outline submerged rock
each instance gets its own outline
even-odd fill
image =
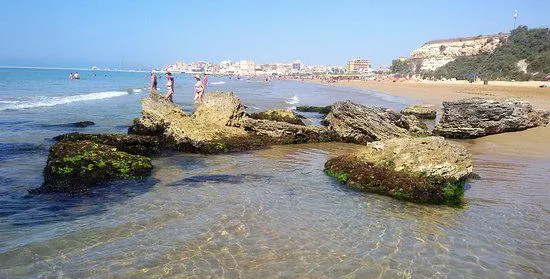
[[[321,114],[325,114],[325,115],[329,113],[331,109],[331,106],[300,106],[296,107],[297,112],[298,111],[305,112],[316,112]]]
[[[114,147],[85,140],[77,141],[62,141],[52,146],[44,172],[44,183],[40,188],[29,191],[32,193],[55,192],[66,192],[70,193],[81,192],[104,182],[121,179],[130,179],[141,178],[150,175],[151,171],[153,167],[150,159],[146,157],[138,155],[132,155],[118,150]]]
[[[119,150],[135,155],[141,155],[148,156],[158,154],[165,148],[164,144],[159,137],[152,136],[134,135],[106,134],[93,134],[69,133],[53,138],[58,141],[84,141],[82,140],[108,145],[115,147]]]
[[[430,105],[412,105],[402,110],[401,113],[405,115],[413,115],[420,119],[435,119],[436,117],[436,110],[434,106]]]
[[[368,107],[356,104],[349,101],[332,104],[330,113],[324,118],[330,127],[338,134],[342,141],[347,142],[362,144],[369,142],[397,137],[404,137],[430,134],[426,126],[414,116],[407,116],[386,108]]]
[[[95,125],[95,123],[91,121],[81,121],[77,122],[71,123],[68,125],[75,127],[83,128],[86,127],[90,126]]]
[[[284,122],[297,125],[305,125],[301,118],[291,110],[286,109],[279,109],[275,110],[269,110],[261,112],[255,113],[250,114],[250,118],[254,119],[263,120],[267,120],[280,122]]]
[[[517,100],[494,100],[478,98],[472,98],[449,102],[443,102],[443,114],[441,120],[435,127],[434,132],[439,135],[451,138],[474,138],[493,134],[523,130],[534,127],[548,124],[550,113],[545,111],[534,110],[529,102]]]
[[[370,143],[365,147],[356,152],[330,159],[325,163],[325,172],[352,188],[362,191],[377,193],[412,202],[455,205],[459,204],[463,195],[465,179],[472,173],[472,167],[471,154],[462,146],[448,142],[441,137],[429,137],[425,138],[398,138]]]

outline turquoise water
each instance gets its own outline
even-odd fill
[[[228,277],[257,278],[273,277],[298,278],[546,278],[550,276],[549,198],[550,160],[492,156],[474,154],[475,171],[483,178],[472,182],[463,208],[411,204],[380,196],[350,191],[322,173],[326,158],[356,149],[355,145],[333,143],[280,146],[258,151],[210,156],[174,153],[154,160],[155,169],[152,177],[139,181],[113,182],[82,195],[71,196],[60,194],[31,196],[26,192],[42,184],[41,175],[53,137],[66,132],[124,132],[132,119],[139,116],[141,98],[146,97],[149,78],[147,73],[81,71],[82,80],[68,81],[69,70],[49,70],[0,69],[0,278],[149,278],[153,277],[182,278]],[[399,109],[407,105],[406,100],[364,90],[290,81],[274,81],[268,82],[211,77],[209,90],[230,90],[236,92],[251,111],[274,107],[291,107],[302,104],[325,105],[335,101],[349,99],[363,104],[384,106]],[[188,111],[192,111],[192,77],[176,74],[175,101]],[[84,128],[73,128],[64,124],[84,120],[94,121],[97,125]],[[316,114],[308,115],[313,124],[318,120]]]

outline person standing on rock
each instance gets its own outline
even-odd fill
[[[203,100],[204,94],[206,93],[206,89],[208,82],[208,77],[206,73],[204,73],[203,76],[203,82],[202,82],[203,84],[202,93],[200,97],[200,102],[204,101]]]
[[[174,78],[173,78],[171,73],[169,72],[166,73],[167,83],[167,93],[165,97],[172,102],[173,102],[174,84]]]
[[[202,95],[204,91],[204,85],[202,81],[201,80],[200,75],[196,74],[198,75],[195,75],[196,82],[194,88],[194,100],[196,104],[200,104],[202,100]]]
[[[151,86],[150,91],[152,92],[157,90],[157,79],[156,75],[154,71],[152,71],[151,74]]]

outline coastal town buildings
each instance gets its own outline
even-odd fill
[[[259,64],[250,60],[233,61],[229,60],[225,60],[216,64],[204,61],[191,62],[187,63],[179,61],[174,64],[166,65],[163,70],[179,73],[204,73],[226,75],[251,76],[308,76],[332,74],[343,74],[351,72],[349,66],[349,61],[346,66],[326,65],[306,65],[301,60],[297,60],[287,63],[273,63]],[[356,59],[351,62],[353,72],[361,74],[370,73],[371,70],[369,61],[365,59]]]
[[[356,58],[358,59],[353,59],[348,61],[347,64],[347,70],[352,72],[356,72],[365,73],[370,71],[370,64],[369,60],[360,58]]]

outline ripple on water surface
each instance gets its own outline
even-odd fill
[[[75,218],[59,216],[56,222],[20,225],[2,223],[2,232],[16,232],[4,235],[0,261],[5,267],[0,273],[4,277],[66,276],[72,278],[90,277],[105,278],[114,276],[147,278],[161,275],[174,278],[215,276],[232,278],[295,277],[317,278],[350,277],[479,278],[531,277],[545,278],[548,274],[548,237],[541,233],[549,229],[548,212],[536,207],[546,199],[533,200],[522,196],[539,194],[546,189],[537,185],[530,191],[521,190],[545,179],[536,172],[527,171],[524,165],[511,162],[497,163],[488,158],[476,158],[481,179],[473,182],[464,208],[419,205],[397,201],[383,196],[359,193],[345,188],[321,172],[326,158],[357,148],[353,145],[333,144],[283,146],[254,152],[209,156],[183,154],[155,160],[154,186],[137,192],[125,187],[131,194],[111,198],[113,187],[93,197],[80,197],[78,206],[58,210]],[[74,213],[94,206],[101,206],[86,214]],[[523,187],[517,187],[518,172],[522,172]],[[539,167],[548,171],[548,161]],[[495,175],[494,167],[503,170]],[[502,191],[495,195],[496,188]]]

